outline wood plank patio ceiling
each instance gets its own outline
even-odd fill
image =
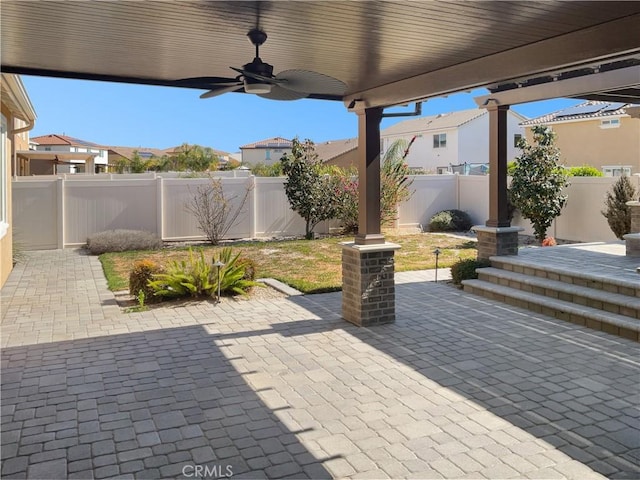
[[[228,66],[240,66],[252,60],[254,51],[245,34],[258,22],[270,37],[260,51],[262,59],[275,66],[274,73],[290,69],[313,70],[339,79],[347,84],[347,97],[371,98],[370,104],[390,104],[443,93],[443,88],[426,85],[406,94],[386,92],[385,86],[423,75],[452,71],[480,60],[542,44],[556,47],[553,52],[555,65],[640,52],[640,35],[626,30],[628,25],[640,25],[640,2],[533,2],[361,1],[168,2],[164,1],[90,2],[3,0],[1,22],[1,58],[3,71],[169,85],[182,78],[206,76],[235,76]],[[452,82],[453,91],[506,80],[514,72],[496,62],[470,80],[459,78]],[[608,38],[600,38],[598,52],[581,52],[569,42],[564,53],[562,38],[609,24],[610,28],[597,30],[602,37],[613,35],[610,48]],[[547,70],[550,66],[537,56],[527,59],[531,74]]]

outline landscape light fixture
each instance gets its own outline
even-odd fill
[[[437,283],[438,267],[438,259],[439,255],[441,252],[439,248],[436,248],[433,253],[434,253],[436,257],[435,268],[435,283]]]
[[[219,260],[216,261],[211,265],[217,269],[217,299],[216,303],[218,304],[220,303],[221,285],[221,268],[225,266],[225,264]]]

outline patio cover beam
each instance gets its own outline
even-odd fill
[[[344,98],[345,106],[359,100],[366,108],[392,106],[463,91],[513,79],[555,71],[562,68],[580,65],[602,59],[612,59],[640,52],[640,41],[638,35],[638,25],[640,25],[640,14],[635,14],[626,17],[581,30],[498,53],[443,69],[430,72],[370,89],[349,94]],[[495,72],[500,72],[502,78],[495,78]]]
[[[611,92],[622,91],[629,88],[640,87],[640,65],[616,70],[586,75],[579,77],[561,80],[484,95],[473,98],[479,108],[486,108],[489,101],[502,105],[512,105],[550,99],[568,97],[583,98],[592,97],[601,92]],[[633,103],[633,98],[626,98],[623,102]],[[626,97],[618,97],[621,99]]]

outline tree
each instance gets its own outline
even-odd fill
[[[147,172],[146,163],[140,156],[137,150],[135,150],[129,162],[129,171],[132,173],[142,173]]]
[[[609,226],[618,239],[623,239],[624,235],[630,233],[631,229],[631,211],[629,207],[626,203],[636,199],[636,191],[628,176],[621,176],[614,184],[611,191],[607,192],[605,203],[606,209],[600,212],[606,217]]]
[[[559,150],[554,144],[556,135],[549,126],[534,126],[533,131],[533,145],[529,145],[524,138],[520,139],[518,146],[522,151],[521,155],[517,157],[515,167],[513,171],[510,192],[510,199],[523,216],[531,221],[536,239],[541,242],[545,239],[547,230],[555,218],[559,215],[567,200],[567,196],[562,194],[563,189],[568,186],[566,170],[559,163]]]
[[[180,167],[179,170],[188,170],[196,172],[200,172],[210,170],[216,170],[219,160],[218,156],[215,153],[210,147],[203,147],[199,145],[192,145],[185,143],[180,147],[177,155],[176,164]]]
[[[409,189],[414,180],[408,176],[410,172],[405,159],[409,152],[411,144],[403,139],[398,139],[391,144],[385,153],[382,160],[381,175],[381,225],[388,225],[392,223],[396,220],[398,215],[397,208],[400,203],[409,199],[413,192]]]
[[[281,158],[283,172],[288,178],[285,184],[285,192],[292,209],[298,213],[305,221],[305,239],[312,239],[315,226],[322,221],[336,217],[337,211],[336,196],[337,192],[333,185],[333,180],[331,176],[321,174],[317,155],[312,141],[308,139],[301,143],[296,137],[292,143],[292,152]]]

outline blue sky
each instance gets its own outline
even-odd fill
[[[316,143],[357,136],[357,116],[347,111],[343,103],[315,100],[300,100],[291,102],[266,100],[256,96],[232,93],[204,100],[198,98],[202,90],[23,76],[23,81],[37,113],[36,125],[30,137],[54,133],[63,134],[104,145],[116,146],[167,148],[185,143],[198,144],[229,152],[237,152],[242,145],[275,136],[309,138]],[[475,108],[474,97],[485,94],[487,90],[479,89],[467,94],[456,94],[448,97],[429,100],[423,104],[423,116]],[[528,117],[537,117],[581,102],[573,99],[560,99],[514,106],[514,110]],[[403,118],[383,119],[383,128],[403,120]]]

